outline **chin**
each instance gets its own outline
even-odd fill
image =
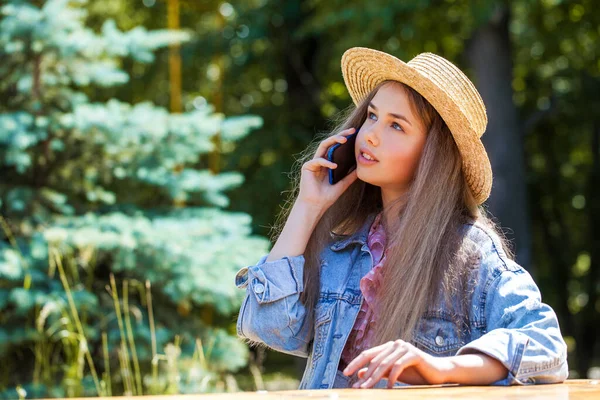
[[[357,178],[362,181],[368,183],[372,185],[379,186],[379,184],[377,184],[376,180],[373,179],[373,177],[370,177],[369,174],[364,172],[359,166],[357,169]]]

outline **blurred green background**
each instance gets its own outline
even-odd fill
[[[0,394],[1,398],[216,392],[297,387],[305,360],[269,351],[249,349],[235,336],[235,322],[243,292],[233,285],[236,270],[253,263],[270,249],[269,231],[284,200],[295,156],[320,132],[330,129],[338,113],[352,104],[341,76],[340,57],[346,49],[359,45],[386,51],[405,61],[426,50],[440,54],[460,66],[475,83],[486,104],[489,124],[483,139],[494,169],[494,186],[487,206],[514,244],[518,262],[533,274],[545,301],[555,309],[569,347],[570,378],[600,377],[600,12],[592,0],[568,1],[414,0],[398,2],[342,0],[79,0],[17,1],[0,1]]]

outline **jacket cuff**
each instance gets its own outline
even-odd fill
[[[280,299],[303,291],[303,271],[305,259],[303,255],[288,257],[286,256],[279,259],[267,262],[265,261],[268,255],[263,255],[256,265],[242,268],[236,273],[235,281],[237,288],[246,288],[253,293],[259,303],[269,303]]]
[[[529,380],[520,378],[518,373],[522,362],[525,350],[530,341],[529,337],[519,332],[507,332],[507,329],[501,328],[491,331],[462,347],[457,351],[456,355],[479,353],[485,354],[501,362],[507,368],[508,372],[506,377],[491,384],[496,386],[523,385],[529,383]]]

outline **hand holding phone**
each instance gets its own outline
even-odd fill
[[[337,168],[333,169],[329,169],[329,182],[332,186],[342,179],[356,167],[355,144],[358,131],[356,128],[354,133],[348,136],[346,143],[336,143],[329,148],[327,152],[327,160],[337,164]]]
[[[338,134],[330,136],[320,142],[313,158],[307,161],[302,165],[301,172],[300,186],[298,195],[297,202],[310,206],[310,208],[319,212],[323,212],[329,208],[350,185],[357,179],[357,175],[355,171],[339,174],[342,180],[336,181],[329,173],[338,169],[339,165],[327,159],[329,150],[336,144],[344,144],[344,148],[336,147],[339,151],[348,151],[347,157],[352,155],[351,159],[355,158],[353,154],[354,144],[347,144],[356,131],[353,127],[342,131]],[[339,156],[333,154],[334,148],[329,156],[337,158]],[[338,184],[331,184],[334,180]],[[356,140],[352,137],[352,143]]]

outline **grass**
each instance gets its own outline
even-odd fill
[[[115,276],[110,273],[110,284],[106,288],[112,299],[120,335],[119,347],[115,351],[118,358],[119,370],[111,371],[111,353],[107,333],[103,330],[101,338],[103,372],[99,374],[91,353],[84,328],[87,317],[82,316],[76,306],[68,276],[75,281],[80,279],[72,251],[62,254],[57,244],[48,244],[49,262],[48,276],[51,280],[57,271],[67,300],[67,306],[59,306],[55,303],[48,303],[35,311],[35,325],[40,338],[35,342],[33,350],[34,356],[33,384],[44,384],[49,387],[55,385],[59,381],[67,397],[85,396],[84,382],[89,373],[97,396],[109,397],[116,393],[127,396],[142,395],[177,394],[182,373],[180,365],[181,345],[179,336],[175,336],[175,341],[166,345],[164,354],[158,353],[152,299],[151,282],[123,279],[120,294]],[[201,339],[197,337],[190,367],[196,372],[188,375],[188,381],[194,379],[200,392],[217,391],[239,391],[238,382],[232,374],[221,374],[211,370],[210,354],[214,345],[214,339],[208,345],[206,355]],[[144,378],[137,353],[131,320],[129,299],[132,286],[136,288],[145,302],[151,339],[152,358],[147,369],[151,372]],[[264,389],[265,385],[259,367],[251,360],[249,368],[255,389]],[[27,265],[5,220],[0,215],[0,223],[11,243],[20,254],[23,265]],[[52,325],[46,326],[50,314],[58,310],[60,317]],[[28,289],[31,285],[30,271],[25,267],[24,288]],[[63,365],[56,365],[51,362],[57,352],[62,352]],[[18,384],[15,389],[20,399],[27,397],[27,391]],[[93,259],[93,250],[87,249],[86,259]],[[90,288],[92,282],[88,279],[86,287]],[[116,387],[119,381],[123,387]],[[164,367],[161,372],[161,362]]]

